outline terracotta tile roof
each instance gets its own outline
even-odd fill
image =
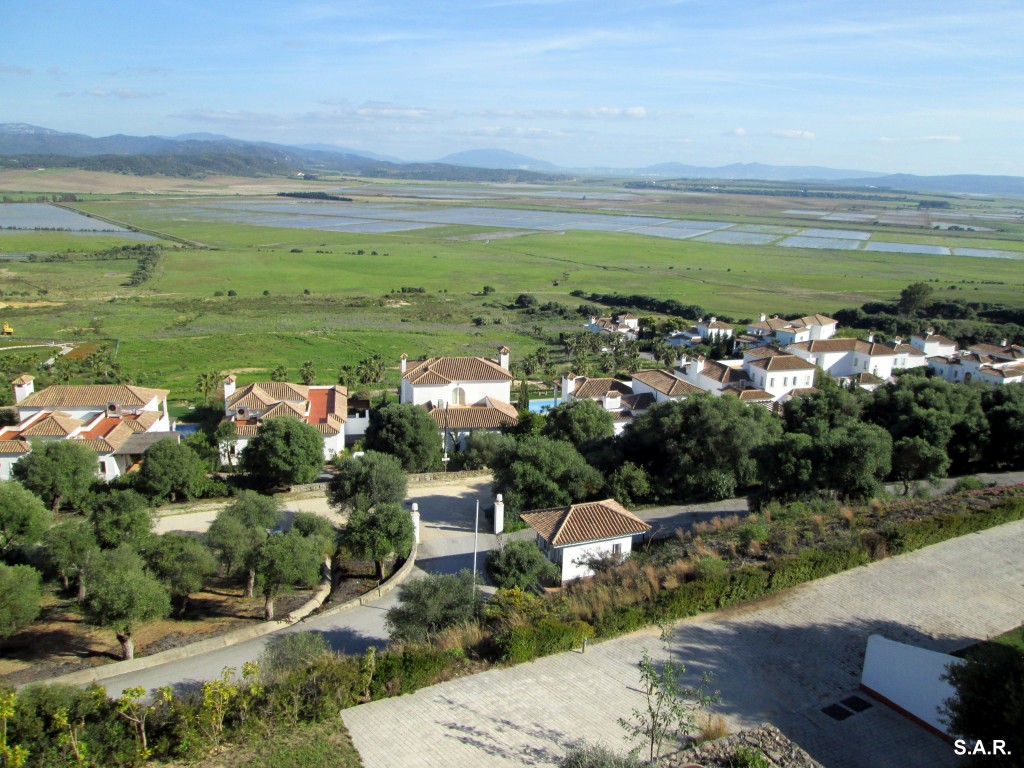
[[[807,387],[803,388],[797,388],[792,390],[788,393],[790,397],[798,397],[811,395],[817,393],[818,391],[816,387]]]
[[[511,381],[512,377],[509,371],[492,361],[479,357],[442,357],[420,361],[410,362],[403,377],[412,385],[441,385],[459,381]]]
[[[817,367],[812,363],[800,357],[793,354],[767,357],[752,361],[748,364],[752,367],[767,371],[813,370]]]
[[[777,317],[772,317],[755,323],[751,323],[748,327],[764,331],[770,331],[783,330],[790,327],[790,322]]]
[[[87,446],[98,453],[110,453],[115,451],[136,433],[127,423],[117,419],[117,424],[100,437],[92,437],[93,432],[91,431],[81,438],[72,438]]]
[[[34,381],[34,377],[27,374],[23,374],[11,382],[13,385],[20,386],[30,383]]]
[[[0,455],[21,455],[30,452],[30,446],[28,441],[17,439],[10,439],[0,438]]]
[[[699,388],[675,375],[669,370],[658,370],[642,371],[634,374],[633,378],[670,397],[683,396],[703,391]]]
[[[143,411],[136,415],[126,415],[122,416],[122,421],[128,425],[136,433],[148,432],[151,427],[161,418],[161,413],[154,411]]]
[[[800,318],[799,322],[806,326],[813,326],[815,325],[822,326],[834,324],[838,324],[837,320],[821,314],[815,314],[801,318]]]
[[[639,411],[647,409],[656,402],[655,397],[650,393],[646,393],[628,395],[622,396],[622,405],[631,411]]]
[[[917,348],[905,343],[902,343],[898,345],[892,342],[885,344],[897,354],[905,354],[917,357],[925,357],[925,353]]]
[[[301,402],[308,399],[308,386],[283,382],[256,382],[247,385],[237,390],[227,400],[227,404],[233,407],[244,407],[259,410],[276,402],[286,401],[291,402]]]
[[[773,357],[790,354],[781,350],[777,347],[770,345],[766,345],[743,351],[744,360],[751,360],[769,357]]]
[[[303,404],[282,401],[275,404],[261,415],[261,419],[266,419],[284,417],[296,418],[303,421],[306,414],[306,410]]]
[[[623,395],[632,394],[632,389],[629,385],[614,378],[599,378],[577,377],[575,381],[575,387],[572,395],[576,398],[600,398],[610,393]]]
[[[738,383],[746,380],[746,375],[742,368],[727,366],[717,361],[706,361],[705,366],[700,370],[701,375],[722,383]]]
[[[57,411],[50,413],[39,419],[20,433],[26,437],[65,437],[79,429],[84,425],[84,421],[71,417],[65,413]]]
[[[741,401],[771,401],[775,399],[773,395],[762,389],[747,389],[741,390],[727,389],[726,392],[730,394],[735,394]]]
[[[732,326],[728,324],[724,323],[720,321],[716,321],[709,323],[700,323],[707,328],[713,330],[732,330]]]
[[[18,404],[19,408],[32,407],[49,408],[104,407],[112,401],[128,407],[141,407],[155,399],[159,402],[167,398],[169,390],[152,389],[127,385],[53,385],[31,395]]]
[[[873,356],[896,355],[895,351],[885,344],[877,342],[873,343],[858,339],[848,338],[819,340],[797,343],[789,346],[815,353],[856,352]]]
[[[515,408],[507,403],[487,397],[479,403],[473,405],[451,406],[444,408],[435,407],[432,403],[427,405],[428,410],[440,429],[458,430],[493,429],[518,424],[518,414]]]
[[[1015,378],[1024,376],[1024,363],[1018,365],[1008,366],[1001,368],[991,368],[985,367],[978,372],[1001,378]]]
[[[861,372],[849,377],[852,381],[859,385],[880,385],[884,383],[884,380],[868,372]]]
[[[539,536],[556,547],[647,533],[652,527],[611,498],[603,501],[578,504],[564,507],[532,511],[521,514],[520,518],[536,531]]]

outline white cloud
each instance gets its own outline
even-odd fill
[[[737,127],[729,131],[723,132],[722,136],[741,137],[745,137],[749,135],[745,129],[741,127]]]
[[[8,65],[0,64],[0,74],[11,74],[26,75],[31,74],[33,70],[26,67],[15,65]]]
[[[769,135],[779,138],[812,140],[816,138],[816,136],[813,132],[802,130],[790,129],[772,130]]]

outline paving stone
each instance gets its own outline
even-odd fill
[[[826,768],[940,768],[958,765],[950,744],[879,703],[840,722],[820,711],[857,693],[867,636],[874,633],[946,653],[1019,625],[1024,606],[1024,522],[1016,522],[813,582],[764,600],[676,623],[670,651],[686,664],[694,682],[704,670],[712,673],[723,700],[716,708],[735,731],[771,723]],[[342,715],[367,768],[552,765],[582,738],[621,750],[626,747],[618,720],[643,704],[636,663],[645,647],[657,661],[668,656],[655,628],[590,646],[586,653],[570,652],[437,685],[413,694],[345,710]]]

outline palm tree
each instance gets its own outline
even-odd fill
[[[197,375],[196,380],[196,389],[203,395],[205,403],[209,403],[211,399],[211,394],[217,391],[221,377],[219,371],[208,371]]]
[[[316,376],[314,365],[312,361],[305,361],[300,368],[300,374],[303,384],[308,386],[314,383]]]
[[[282,382],[287,380],[287,369],[282,365],[278,365],[271,371],[271,380],[277,382]]]

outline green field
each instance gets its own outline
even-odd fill
[[[1015,260],[717,244],[594,231],[524,234],[490,228],[452,225],[390,234],[360,234],[197,220],[185,214],[194,200],[146,198],[75,204],[76,208],[133,226],[203,243],[206,250],[170,243],[155,278],[136,288],[125,285],[136,263],[124,260],[48,262],[1,261],[0,319],[14,324],[19,336],[62,339],[117,338],[118,362],[141,383],[172,388],[174,397],[193,398],[196,373],[209,370],[238,370],[244,378],[260,378],[281,363],[295,375],[300,364],[312,359],[321,382],[334,381],[338,367],[378,352],[397,363],[398,354],[490,354],[498,344],[509,344],[514,359],[583,326],[581,317],[529,316],[511,306],[522,291],[575,308],[582,302],[568,294],[574,290],[644,294],[700,306],[738,321],[764,313],[826,312],[894,297],[910,282],[935,280],[937,293],[963,299],[1020,305],[1024,300],[1024,263]],[[646,198],[621,206],[624,213],[821,228],[873,230],[875,240],[1010,250],[1024,250],[1016,222],[1000,226],[1000,233],[942,232],[917,228],[814,221],[785,215],[783,208],[807,208],[804,200],[727,197],[716,208],[703,198],[691,203],[679,196]],[[0,233],[0,251],[40,254],[99,250],[132,242],[104,236],[76,237],[72,232],[16,232]],[[535,199],[470,204],[543,208],[549,204]],[[553,199],[549,208],[564,210],[575,203]],[[402,287],[424,288],[424,293],[400,293]],[[497,292],[482,296],[485,284]]]

